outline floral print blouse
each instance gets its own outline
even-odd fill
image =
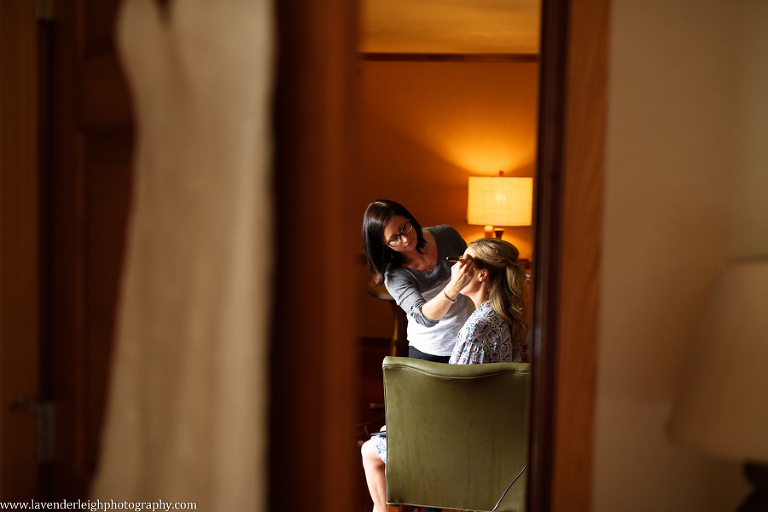
[[[489,302],[484,302],[473,312],[460,331],[449,362],[453,364],[477,364],[503,362],[522,362],[522,354],[512,343],[509,325],[492,308]]]

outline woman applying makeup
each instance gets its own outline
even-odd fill
[[[476,364],[523,361],[527,336],[525,298],[525,288],[528,277],[524,267],[518,261],[519,252],[515,246],[503,240],[484,238],[471,243],[460,259],[460,263],[470,264],[476,269],[460,293],[472,301],[476,308],[459,332],[450,360],[451,364]],[[376,435],[364,443],[361,449],[362,461],[368,487],[374,505],[373,512],[386,512],[386,480],[385,471],[387,447],[386,438]]]
[[[392,200],[377,200],[370,204],[365,211],[363,223],[363,242],[366,259],[376,285],[384,284],[396,302],[405,312],[408,320],[407,337],[409,344],[409,356],[440,362],[448,362],[456,340],[457,333],[469,316],[473,308],[472,303],[458,292],[469,282],[473,272],[472,263],[467,261],[454,264],[445,259],[464,253],[467,245],[454,228],[446,225],[423,228],[407,209]]]

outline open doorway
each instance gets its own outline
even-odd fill
[[[456,229],[467,243],[487,235],[484,225],[470,224],[467,214],[468,178],[497,176],[534,178],[536,170],[539,95],[540,2],[456,1],[419,3],[395,1],[365,0],[361,1],[359,53],[355,83],[358,106],[358,144],[354,149],[358,162],[355,181],[348,186],[360,222],[367,204],[377,199],[391,199],[405,206],[425,227],[447,224]],[[380,359],[389,352],[394,306],[382,285],[370,294],[371,278],[361,252],[356,293],[359,314],[355,335],[361,355],[361,395],[356,412],[358,442],[382,426],[384,414],[380,407],[383,400]],[[533,225],[504,226],[503,238],[516,246],[528,264],[533,256]],[[358,463],[356,510],[368,510],[370,503],[361,467]]]

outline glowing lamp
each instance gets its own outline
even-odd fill
[[[477,176],[469,177],[468,194],[468,223],[472,225],[484,225],[487,237],[492,230],[497,238],[502,238],[503,226],[531,226],[532,219],[533,177],[505,177],[501,171],[499,176],[493,177]]]

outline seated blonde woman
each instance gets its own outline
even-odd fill
[[[473,302],[475,309],[461,329],[450,359],[450,364],[476,364],[502,362],[523,362],[526,338],[525,288],[527,276],[524,267],[518,262],[519,252],[515,246],[503,240],[492,238],[482,238],[471,243],[461,258],[462,262],[471,261],[474,271],[471,280],[460,292]],[[386,481],[385,474],[386,452],[386,437],[375,436],[370,440],[365,442],[361,450],[368,488],[374,504],[373,512],[386,512]]]

